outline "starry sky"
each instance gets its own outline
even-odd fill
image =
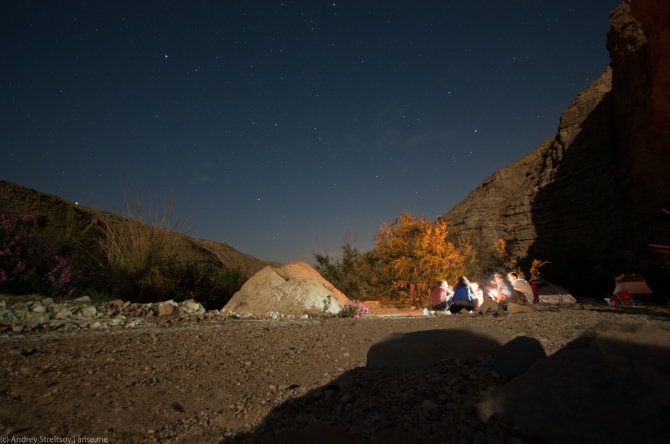
[[[0,17],[0,178],[107,211],[123,206],[123,187],[162,198],[174,192],[175,219],[190,217],[191,236],[224,242],[259,259],[288,263],[299,259],[313,264],[313,251],[336,253],[346,232],[363,252],[373,247],[375,229],[406,211],[432,219],[450,210],[488,176],[521,157],[555,133],[562,110],[605,69],[610,59],[605,46],[610,14],[619,0],[476,0],[461,2],[423,0],[281,1],[55,1],[4,0]]]

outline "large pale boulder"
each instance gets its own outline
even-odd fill
[[[294,262],[279,268],[265,267],[248,280],[224,307],[222,311],[235,312],[246,312],[257,315],[264,315],[271,311],[287,315],[301,315],[307,312],[320,311],[324,309],[324,300],[331,296],[328,311],[332,313],[338,313],[350,300],[325,279],[307,263],[301,262]]]
[[[514,379],[480,405],[480,414],[485,420],[495,415],[518,427],[526,434],[549,443],[595,443],[667,442],[668,438],[667,429],[667,417],[670,406],[670,328],[659,326],[609,322],[597,325],[550,357],[537,361],[522,375]]]

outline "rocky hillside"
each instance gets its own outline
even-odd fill
[[[567,285],[575,293],[608,292],[613,286],[612,276],[627,273],[653,274],[659,270],[641,259],[653,259],[648,250],[648,243],[670,243],[670,220],[659,210],[670,207],[670,32],[670,3],[659,0],[625,0],[612,14],[608,40],[611,62],[598,79],[577,97],[561,117],[557,134],[514,163],[492,175],[442,218],[467,235],[481,235],[492,241],[498,238],[507,239],[512,253],[526,269],[533,258],[552,261],[542,272],[545,279]]]
[[[180,245],[178,249],[179,259],[184,262],[195,262],[208,263],[226,269],[233,269],[238,268],[248,276],[251,276],[261,269],[269,265],[276,266],[282,265],[274,262],[262,261],[248,254],[243,253],[223,243],[200,239],[196,239],[185,235],[180,235]],[[56,196],[45,194],[23,186],[6,181],[0,180],[0,214],[11,215],[19,215],[30,214],[38,218],[48,218],[54,208],[58,205],[64,203],[72,205],[73,203]],[[102,213],[109,214],[99,210],[81,205],[75,207],[75,217],[80,224],[84,226],[89,225],[99,219]]]

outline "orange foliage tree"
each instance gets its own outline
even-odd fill
[[[405,288],[409,284],[418,284],[427,289],[439,280],[445,279],[453,284],[457,277],[463,274],[468,262],[471,258],[470,254],[472,247],[469,241],[463,242],[459,239],[455,244],[448,239],[447,223],[440,220],[432,223],[426,220],[424,216],[416,218],[409,213],[403,213],[390,225],[384,223],[375,234],[376,249],[382,262],[386,265],[387,272],[392,279],[393,285],[397,288]]]

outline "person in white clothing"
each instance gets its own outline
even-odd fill
[[[514,289],[519,292],[522,293],[527,303],[533,304],[534,299],[533,293],[532,289],[527,281],[519,278],[518,274],[514,272],[508,273],[508,277]]]

